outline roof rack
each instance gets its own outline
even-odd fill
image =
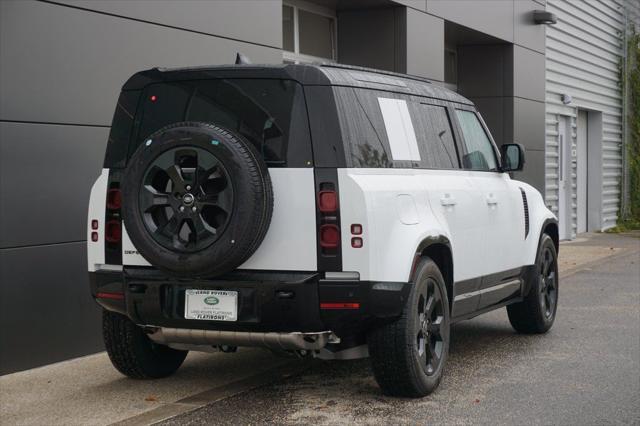
[[[358,66],[341,64],[335,63],[322,62],[316,64],[322,67],[334,68],[368,72],[390,76],[409,79],[423,82],[427,83],[432,84],[432,81],[428,79],[422,77],[405,74],[389,71],[381,70]]]

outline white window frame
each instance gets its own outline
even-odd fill
[[[283,49],[283,62],[303,63],[322,62],[337,63],[337,16],[333,10],[314,4],[298,0],[300,1],[283,1],[283,6],[292,7],[293,13],[294,52],[291,52]],[[332,58],[319,57],[300,53],[299,46],[299,16],[298,18],[299,9],[329,18],[333,21],[332,48]]]

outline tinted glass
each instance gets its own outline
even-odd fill
[[[145,88],[144,111],[137,140],[136,147],[152,133],[169,124],[182,121],[196,121],[212,123],[239,133],[249,140],[262,155],[267,165],[297,167],[312,165],[310,138],[302,89],[297,83],[287,80],[245,79],[218,79],[210,80],[155,84]]]
[[[104,164],[104,168],[120,168],[125,166],[128,148],[134,123],[134,119],[141,91],[124,91],[120,94],[112,122],[108,142]]]
[[[325,58],[334,59],[333,51],[334,25],[334,19],[303,10],[298,9],[299,29],[299,53]]]
[[[421,158],[420,167],[424,168],[441,169],[445,169],[458,168],[458,162],[452,129],[448,114],[446,108],[441,106],[412,103],[411,110],[416,131],[416,135],[421,153]]]
[[[346,159],[349,167],[376,168],[405,167],[412,167],[411,161],[393,161],[384,121],[380,107],[378,97],[389,97],[388,93],[342,87],[335,87],[334,91],[343,138]]]
[[[466,151],[463,155],[463,168],[471,170],[497,170],[497,163],[495,153],[492,144],[475,113],[470,111],[456,110],[456,114],[462,130]]]

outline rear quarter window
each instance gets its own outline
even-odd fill
[[[343,87],[335,87],[335,93],[348,167],[373,168],[413,168],[452,169],[459,168],[459,164],[451,122],[446,107],[421,103],[418,97],[406,96],[391,92]]]

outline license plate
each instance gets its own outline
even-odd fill
[[[237,321],[237,306],[238,292],[234,291],[206,290],[196,289],[188,289],[185,293],[185,319],[205,320],[232,321]]]

